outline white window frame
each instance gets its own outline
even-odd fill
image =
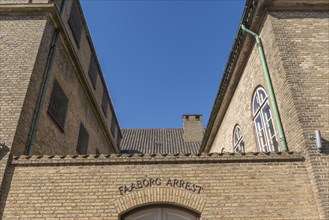
[[[235,152],[244,153],[245,151],[244,146],[244,142],[242,132],[240,127],[237,123],[234,128],[233,135],[233,151]],[[238,137],[237,139],[235,138]]]
[[[258,87],[254,93],[252,102],[253,118],[257,138],[260,151],[263,152],[276,151],[280,151],[279,145],[277,139],[277,134],[276,130],[274,126],[271,110],[269,105],[268,98],[266,91],[262,87]],[[257,101],[257,106],[255,110],[255,101]],[[268,112],[263,111],[268,108]]]

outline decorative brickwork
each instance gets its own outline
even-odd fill
[[[166,188],[158,187],[156,188],[150,188],[129,194],[125,196],[114,201],[117,212],[119,216],[135,208],[140,207],[147,205],[158,204],[170,204],[179,206],[187,208],[198,213],[202,213],[203,209],[206,204],[206,200],[203,198],[191,193],[182,190],[178,190],[171,188]]]

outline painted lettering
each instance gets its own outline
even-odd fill
[[[141,181],[137,181],[137,185],[138,189],[143,188],[142,182]]]
[[[156,178],[155,183],[158,187],[159,186],[161,185],[161,179],[160,178]]]
[[[168,179],[166,186],[169,186],[169,184],[172,188],[173,184],[172,181],[170,180],[172,179]]]
[[[122,195],[126,194],[127,192],[131,192],[139,189],[148,187],[161,186],[162,183],[161,178],[147,178],[149,179],[145,179],[134,182],[127,186],[128,185],[121,186],[117,189],[119,189],[119,193]],[[200,194],[204,188],[200,186],[187,181],[169,178],[166,182],[166,186],[169,187],[180,188]]]

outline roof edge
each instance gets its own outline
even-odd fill
[[[148,164],[152,163],[157,164],[192,163],[230,163],[253,162],[261,162],[302,161],[306,160],[302,152],[270,152],[266,153],[258,152],[249,152],[247,153],[227,153],[193,154],[189,153],[185,154],[130,154],[88,155],[50,155],[16,156],[10,155],[10,164],[18,166],[56,166],[60,165],[64,166],[89,165],[102,165],[111,164],[115,165],[130,164]]]

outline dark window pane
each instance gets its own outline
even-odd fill
[[[103,92],[102,101],[102,105],[101,105],[103,112],[106,118],[107,114],[108,102],[108,98],[106,90],[104,88]]]
[[[262,104],[266,97],[266,95],[263,89],[259,88],[258,91],[259,95],[259,99],[260,105]]]
[[[257,96],[254,97],[253,106],[253,113],[255,114],[257,111],[259,107],[259,102],[258,104]]]
[[[79,135],[77,145],[77,151],[81,154],[87,154],[88,149],[89,135],[86,129],[82,123],[80,124]]]
[[[88,70],[89,77],[91,81],[94,88],[95,90],[96,88],[96,83],[98,74],[98,70],[96,60],[94,56],[92,55],[90,60],[89,71]]]
[[[68,107],[68,99],[65,94],[63,90],[57,81],[55,80],[50,100],[48,108],[48,113],[62,130],[64,130],[64,126]]]
[[[68,22],[72,31],[73,35],[78,47],[80,46],[81,37],[82,31],[82,21],[81,21],[78,9],[79,8],[75,5],[73,5],[71,11]]]
[[[112,116],[111,127],[111,131],[113,138],[115,138],[115,134],[116,128],[114,116]]]

